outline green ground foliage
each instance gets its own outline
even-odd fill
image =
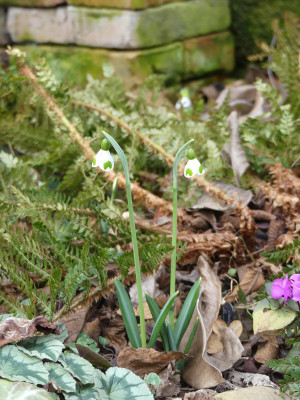
[[[42,86],[95,151],[99,150],[102,138],[101,130],[109,132],[123,148],[127,156],[133,181],[137,181],[156,194],[171,199],[171,190],[169,176],[170,169],[163,157],[142,143],[134,133],[140,131],[173,155],[188,139],[195,138],[193,148],[207,172],[206,177],[232,181],[233,173],[221,158],[221,149],[229,139],[229,130],[226,120],[230,111],[227,103],[218,111],[212,110],[207,121],[176,111],[170,107],[158,107],[146,101],[146,94],[151,87],[154,101],[157,93],[163,90],[157,77],[149,77],[134,96],[127,92],[109,64],[104,66],[104,78],[98,81],[88,76],[88,83],[84,89],[64,88],[43,59],[21,57],[0,73],[0,230],[0,274],[13,281],[21,294],[18,300],[13,301],[2,291],[1,300],[15,314],[31,317],[41,313],[53,319],[57,310],[57,298],[66,309],[72,306],[74,297],[79,292],[84,300],[89,294],[93,281],[101,291],[108,279],[106,266],[109,262],[117,264],[121,276],[126,276],[133,261],[128,244],[131,240],[128,224],[121,222],[121,215],[127,208],[123,190],[117,193],[117,202],[111,203],[111,185],[91,167],[91,161],[86,159],[81,149],[58,118],[53,113],[30,82],[19,71],[25,61],[29,64]],[[289,167],[299,155],[299,100],[298,96],[300,79],[298,71],[299,40],[294,27],[294,18],[286,20],[286,31],[294,34],[281,33],[279,49],[272,50],[274,68],[287,89],[288,96],[283,104],[281,94],[268,85],[258,81],[257,87],[270,102],[270,110],[267,115],[246,121],[240,128],[241,139],[247,153],[251,169],[262,175],[264,164],[279,161]],[[152,270],[172,249],[169,239],[153,234],[138,234],[143,271]],[[194,200],[195,186],[181,178],[179,189],[180,205],[188,206]],[[128,124],[131,134],[119,124],[116,120]],[[121,173],[121,163],[116,159],[116,171]],[[148,173],[154,173],[157,179],[147,180]],[[50,295],[41,289],[46,286],[50,286]],[[100,112],[89,109],[89,105],[98,108]],[[107,112],[115,118],[107,117]]]

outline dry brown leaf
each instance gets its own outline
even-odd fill
[[[248,269],[239,285],[243,291],[246,295],[250,294],[258,290],[265,284],[265,280],[263,274],[261,270],[256,268],[257,269]],[[236,286],[231,294],[230,294],[224,299],[228,302],[233,302],[238,296],[238,286]]]
[[[240,320],[235,320],[230,323],[229,328],[235,333],[238,338],[240,337],[243,331],[243,326]]]
[[[154,372],[158,374],[164,370],[169,364],[172,360],[178,361],[182,359],[188,357],[183,353],[174,351],[168,352],[159,352],[151,348],[140,348],[136,349],[131,347],[127,347],[123,350],[122,350],[118,356],[117,362],[119,367],[123,367],[129,369],[139,376],[143,377],[151,372]]]
[[[69,335],[66,340],[66,343],[71,342],[75,342],[77,338],[81,332],[84,326],[86,318],[87,313],[90,307],[89,305],[87,306],[76,309],[76,312],[69,314],[65,317],[60,319],[58,322],[63,323],[66,327],[68,329]]]
[[[198,391],[194,392],[186,393],[183,400],[214,400],[214,396],[210,393],[204,393],[201,391]]]
[[[83,330],[88,336],[97,341],[100,335],[101,329],[100,322],[98,318],[95,319],[85,324]]]
[[[266,342],[259,345],[258,349],[255,354],[254,357],[256,361],[260,363],[265,364],[268,360],[276,358],[278,353],[278,343],[275,337],[273,336],[265,336],[264,334],[263,338],[265,338]]]
[[[117,356],[127,345],[127,341],[124,335],[112,335],[108,334],[104,337],[109,340],[109,342],[108,346],[113,347],[115,351],[115,352]]]
[[[180,391],[181,390],[180,379],[180,375],[177,370],[175,366],[175,362],[173,361],[168,364],[168,366],[158,375],[161,379],[161,383],[159,386],[155,386],[156,397],[159,397],[164,399],[168,397],[172,397],[177,395]]]
[[[212,333],[209,338],[207,342],[207,352],[210,354],[215,354],[223,350],[223,346],[221,341],[219,335]]]
[[[59,334],[61,333],[57,325],[51,323],[44,317],[39,316],[32,320],[25,319],[21,318],[10,317],[6,319],[2,322],[0,322],[0,347],[10,343],[31,337],[33,337],[36,331],[38,331]]]
[[[232,330],[226,327],[219,327],[220,337],[223,346],[223,350],[213,355],[209,356],[206,349],[208,339],[212,331],[212,327],[217,318],[221,302],[221,283],[205,258],[200,255],[197,266],[199,273],[202,278],[199,297],[197,304],[190,323],[184,335],[180,345],[179,350],[184,349],[188,340],[196,318],[199,317],[199,324],[189,353],[193,358],[186,360],[182,374],[184,381],[194,388],[198,389],[216,386],[223,381],[221,371],[230,368],[241,356],[243,349],[240,341]]]
[[[153,319],[152,315],[147,302],[144,302],[143,304],[144,312],[144,316],[145,320],[149,320]],[[139,307],[135,308],[134,309],[135,316],[139,316],[140,315],[139,311]]]
[[[228,118],[229,123],[231,132],[231,137],[230,142],[226,144],[223,148],[221,152],[223,158],[232,168],[237,185],[240,185],[240,181],[241,177],[245,172],[249,165],[246,155],[241,143],[239,132],[239,127],[238,112],[234,110],[231,113]]]
[[[215,321],[214,322],[212,326],[212,330],[215,334],[220,335],[219,330],[219,328],[223,327],[227,327],[227,326],[226,322],[222,319],[218,319]]]

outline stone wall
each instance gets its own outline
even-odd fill
[[[81,84],[85,81],[86,73],[96,76],[101,74],[101,64],[105,61],[110,61],[125,80],[131,76],[143,78],[152,73],[164,74],[168,80],[195,78],[214,71],[223,70],[229,71],[233,68],[234,50],[232,34],[228,31],[231,21],[228,0],[69,0],[68,4],[63,0],[0,0],[0,29],[2,24],[0,39],[3,43],[5,39],[28,51],[44,55],[61,78],[65,75]]]

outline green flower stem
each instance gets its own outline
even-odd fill
[[[177,233],[177,189],[178,185],[177,180],[177,175],[178,165],[183,152],[194,139],[191,140],[184,144],[178,151],[175,157],[173,168],[173,212],[172,235],[172,242],[173,250],[171,258],[171,264],[170,287],[170,297],[175,291],[175,285],[176,263],[176,255]],[[174,306],[170,312],[170,316],[171,326],[174,330]]]
[[[116,151],[120,158],[123,166],[126,184],[126,189],[128,205],[130,222],[131,233],[133,249],[134,261],[135,267],[137,288],[138,294],[138,299],[140,318],[141,339],[143,348],[146,348],[146,339],[145,324],[144,311],[143,298],[140,266],[138,250],[136,234],[134,218],[132,198],[130,184],[129,171],[128,164],[127,160],[123,151],[117,142],[106,132],[102,131],[102,132],[107,139],[112,145]]]

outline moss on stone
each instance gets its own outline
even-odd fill
[[[216,33],[218,34],[208,35],[203,37],[191,39],[184,42],[184,78],[189,78],[206,74],[213,71],[222,70],[231,71],[234,66],[234,47],[233,36],[228,32]]]
[[[137,41],[140,47],[148,47],[171,42],[175,40],[182,40],[190,37],[194,37],[208,33],[222,31],[229,27],[230,23],[230,13],[227,0],[218,0],[217,2],[212,0],[192,0],[187,2],[171,3],[160,7],[147,9],[141,12],[136,32],[137,37]]]
[[[142,81],[151,74],[159,74],[164,75],[166,84],[173,83],[182,79],[200,77],[207,73],[222,69],[231,70],[233,66],[233,44],[232,35],[228,32],[223,32],[212,35],[190,39],[151,49],[134,51],[113,51],[102,49],[95,49],[83,47],[67,46],[17,46],[30,54],[45,57],[58,78],[69,85],[82,86],[86,83],[87,73],[95,78],[102,77],[102,65],[106,62],[110,62],[121,79],[128,83],[133,79]]]
[[[142,9],[148,7],[155,6],[159,6],[163,4],[171,2],[184,1],[189,1],[187,0],[68,0],[69,4],[86,6],[93,7],[106,7],[110,8],[131,9]]]
[[[232,31],[235,37],[237,60],[238,65],[244,65],[247,61],[247,56],[256,53],[260,51],[256,45],[256,41],[260,42],[264,41],[270,43],[273,35],[271,23],[272,23],[272,19],[278,19],[282,22],[284,13],[287,10],[291,11],[300,17],[300,0],[274,0],[270,1],[254,0],[230,0],[230,6],[232,14]]]

